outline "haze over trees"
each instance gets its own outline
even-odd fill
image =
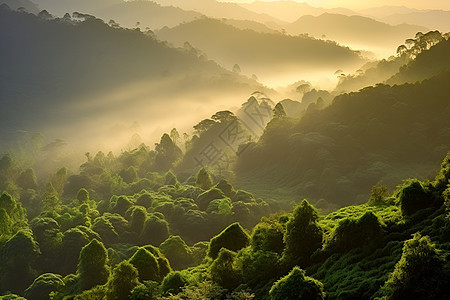
[[[330,41],[315,39],[306,35],[293,36],[277,33],[262,33],[247,29],[239,29],[219,20],[203,18],[171,28],[164,28],[156,32],[157,36],[177,46],[181,46],[187,41],[194,47],[206,53],[214,60],[225,66],[232,66],[237,63],[243,72],[249,74],[256,74],[261,78],[270,81],[273,73],[278,74],[279,79],[283,77],[283,73],[290,74],[296,70],[300,70],[304,73],[326,71],[330,72],[345,64],[351,68],[363,63],[363,58],[356,52]],[[221,35],[220,39],[213,38]]]
[[[178,107],[184,112],[191,108],[191,115],[199,108],[199,104],[190,105],[182,104],[183,99],[190,98],[195,104],[198,98],[211,99],[212,92],[221,94],[210,101],[213,108],[219,106],[226,95],[231,94],[238,99],[246,96],[248,90],[263,89],[259,83],[222,68],[213,62],[201,57],[200,53],[176,50],[137,30],[110,27],[101,20],[88,15],[73,15],[73,17],[45,20],[35,15],[12,11],[4,7],[1,11],[0,37],[2,41],[1,54],[1,102],[4,114],[1,130],[3,137],[18,127],[23,130],[53,132],[56,124],[63,124],[64,130],[74,132],[75,127],[94,134],[94,139],[102,140],[100,134],[105,135],[115,124],[139,122],[144,129],[150,118],[162,125],[168,122],[158,111],[157,107],[162,95],[171,99],[167,105]],[[130,111],[134,105],[145,105],[146,108],[139,113]],[[100,124],[106,118],[116,120],[105,127]],[[106,109],[98,110],[104,103],[110,103]],[[99,132],[95,134],[91,127],[97,127]],[[195,122],[196,116],[191,116],[191,122]],[[84,135],[84,140],[91,137]],[[228,89],[231,84],[234,90]],[[28,109],[23,109],[25,104]]]

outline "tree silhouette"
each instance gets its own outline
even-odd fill
[[[286,224],[286,231],[284,239],[286,246],[284,255],[286,260],[292,264],[297,264],[301,266],[304,266],[308,264],[311,254],[322,246],[322,237],[323,235],[322,230],[317,223],[318,218],[318,214],[316,210],[307,200],[303,200],[294,210],[292,217]]]

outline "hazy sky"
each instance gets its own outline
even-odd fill
[[[387,5],[401,5],[406,6],[411,8],[426,9],[439,9],[450,10],[450,0],[362,0],[364,1],[358,0],[309,0],[303,1],[299,0],[295,2],[306,2],[313,6],[330,7],[344,7],[352,9],[361,9],[373,7],[377,7]],[[254,1],[252,0],[218,0],[225,2],[237,2],[249,3]],[[262,0],[265,1],[271,1],[269,0]]]

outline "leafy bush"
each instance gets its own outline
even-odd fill
[[[237,251],[249,245],[250,241],[250,237],[248,235],[238,223],[233,223],[223,230],[220,234],[216,236],[211,239],[208,252],[208,256],[212,257],[214,260],[218,255],[221,248],[225,248],[233,251]]]
[[[428,236],[422,236],[417,232],[412,239],[405,241],[401,258],[395,266],[394,270],[385,284],[385,292],[388,299],[444,299],[450,297],[449,278],[449,272],[443,268],[446,262],[440,251],[436,249]]]
[[[141,282],[149,280],[155,281],[159,281],[161,280],[159,272],[159,265],[157,259],[154,255],[144,248],[139,248],[132,257],[131,257],[129,261],[138,271],[139,279]]]
[[[311,255],[322,246],[323,233],[321,227],[317,224],[318,214],[316,210],[307,200],[303,200],[294,210],[292,216],[286,224],[286,231],[284,237],[284,241],[286,245],[284,255],[284,259],[291,265],[299,264],[300,266],[308,264]]]
[[[44,273],[36,278],[32,284],[26,289],[24,294],[27,299],[41,299],[43,300],[50,299],[50,293],[59,291],[63,288],[65,284],[63,280],[61,275],[57,274],[49,273]]]
[[[376,216],[371,212],[367,212],[358,219],[346,218],[340,221],[339,224],[333,233],[331,240],[328,246],[334,248],[335,251],[340,252],[344,252],[354,248],[373,245],[377,240],[382,232],[381,224]]]
[[[167,221],[156,216],[152,215],[145,221],[143,229],[140,238],[140,243],[143,245],[147,244],[151,244],[157,246],[166,239],[169,235],[169,225]]]
[[[402,189],[399,197],[401,209],[404,215],[409,216],[413,214],[419,210],[424,209],[430,206],[432,202],[431,196],[429,192],[425,190],[421,182],[416,179],[408,181]]]
[[[218,256],[211,265],[210,270],[212,281],[217,284],[224,288],[228,289],[232,289],[236,288],[239,284],[243,282],[242,271],[238,265],[236,259],[237,255],[236,253],[225,248],[221,248],[218,254]]]
[[[108,260],[108,256],[107,251],[103,244],[96,239],[93,239],[90,243],[83,247],[80,253],[78,264],[78,273],[80,282],[80,286],[82,290],[86,290],[91,288],[97,285],[101,285],[106,283],[108,279],[109,275],[109,268],[107,265]]]
[[[294,267],[290,273],[276,282],[269,291],[270,299],[275,300],[293,300],[302,299],[306,300],[315,299],[325,299],[325,294],[323,291],[323,286],[321,282],[310,277],[306,276],[304,271],[298,267]]]
[[[107,300],[127,300],[131,292],[139,283],[138,278],[138,271],[129,261],[123,261],[114,268],[111,278],[108,281],[106,297]]]
[[[180,236],[171,236],[165,240],[159,247],[161,251],[169,260],[171,265],[175,270],[179,270],[184,269],[190,266],[193,262],[193,258],[191,250]]]
[[[179,293],[184,286],[188,284],[188,281],[186,277],[182,272],[178,271],[174,271],[165,276],[163,280],[161,285],[163,293],[165,294],[169,294],[170,293],[175,294]]]

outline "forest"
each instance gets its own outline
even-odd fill
[[[144,1],[0,0],[0,299],[60,300],[190,299],[251,300],[450,299],[450,34],[442,30],[448,24],[435,17],[438,11],[390,7],[357,10],[318,7],[292,1],[240,3],[209,0],[176,0]],[[294,71],[295,80],[281,86],[272,85],[270,76]],[[423,22],[396,25],[386,20],[419,20]],[[351,46],[357,41],[368,46],[360,50]],[[394,48],[391,56],[376,57]],[[318,72],[330,77],[316,79]],[[374,46],[387,47],[377,53]],[[374,32],[371,39],[363,31]]]

